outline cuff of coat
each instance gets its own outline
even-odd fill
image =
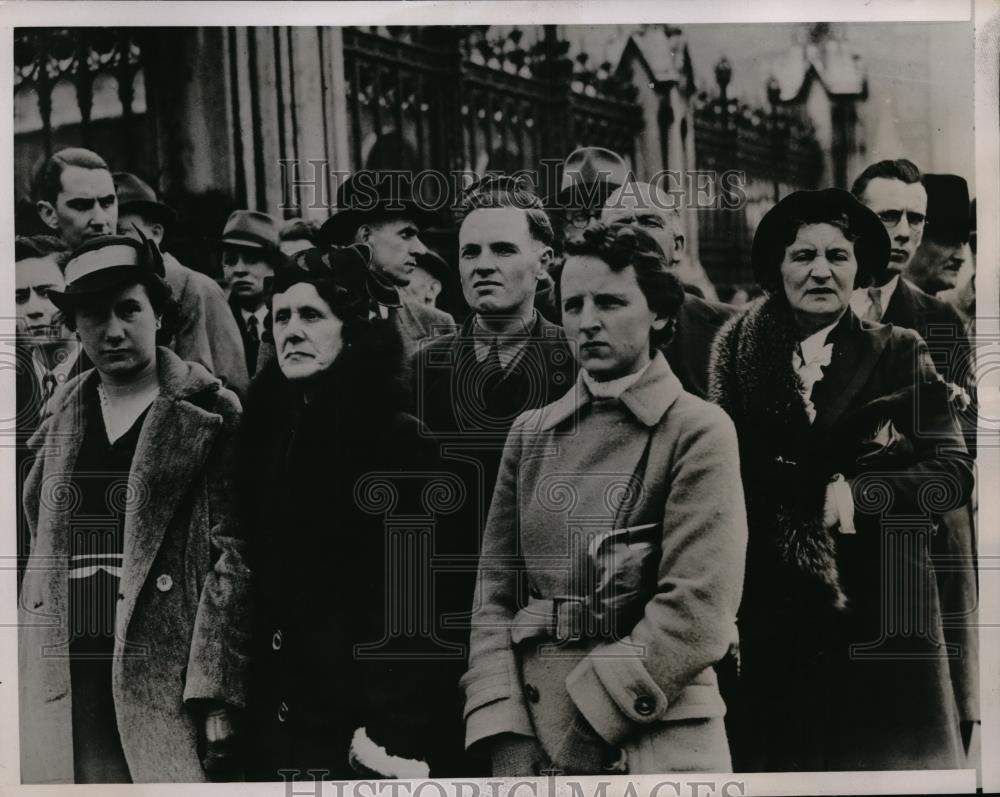
[[[608,744],[618,746],[636,725],[657,722],[667,711],[668,701],[660,687],[655,683],[632,646],[620,642],[596,647],[567,677],[566,688],[577,709]]]
[[[241,710],[246,707],[245,693],[242,685],[238,683],[241,679],[237,677],[230,678],[229,683],[225,683],[223,678],[206,673],[201,673],[189,667],[182,698],[184,704],[208,701],[225,704],[233,708]]]
[[[535,733],[529,716],[523,705],[513,698],[504,698],[482,706],[472,711],[466,718],[466,733],[465,744],[466,750],[478,742],[501,733],[509,733],[535,738]]]

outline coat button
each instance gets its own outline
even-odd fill
[[[126,598],[125,597],[124,593],[119,592],[117,595],[117,599],[118,601],[122,601]]]
[[[281,649],[283,639],[281,629],[277,629],[274,633],[272,637],[272,646],[273,650],[277,651]]]
[[[655,711],[655,701],[651,696],[645,695],[641,695],[636,700],[634,704],[634,708],[637,713],[642,716],[649,716]]]
[[[286,702],[282,701],[278,707],[277,716],[278,720],[283,723],[286,722],[289,711],[289,708]]]
[[[156,586],[159,591],[166,592],[172,588],[173,584],[172,577],[168,574],[161,574],[156,581]]]
[[[537,688],[533,684],[525,683],[524,686],[524,692],[529,701],[533,703],[539,703],[540,695]]]

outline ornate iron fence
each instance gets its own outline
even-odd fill
[[[811,126],[801,112],[778,107],[775,96],[769,109],[754,107],[726,96],[728,77],[725,62],[716,71],[720,92],[713,98],[703,92],[693,98],[696,164],[699,171],[714,173],[714,177],[703,178],[708,208],[698,215],[700,260],[714,283],[734,285],[751,283],[750,253],[753,234],[760,219],[777,200],[793,190],[816,188],[822,172],[822,154]]]

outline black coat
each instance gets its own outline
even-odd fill
[[[685,293],[684,301],[678,315],[672,339],[662,350],[675,374],[679,377],[685,390],[701,398],[707,397],[709,377],[709,367],[712,345],[720,329],[738,309],[725,303],[707,301],[689,293]]]
[[[429,605],[415,624],[406,618],[432,590],[428,589],[431,546],[446,548],[434,531],[435,515],[449,499],[437,491],[438,465],[433,446],[413,417],[400,412],[388,379],[373,378],[347,348],[328,373],[317,397],[307,405],[272,361],[252,384],[245,414],[240,493],[242,518],[252,531],[251,565],[255,584],[255,619],[253,673],[248,726],[248,777],[263,780],[280,779],[279,768],[325,768],[333,778],[358,777],[347,766],[351,736],[359,726],[391,755],[436,763],[435,715],[457,690],[457,681],[449,683],[440,660],[457,659],[421,623],[437,608]],[[416,635],[407,640],[387,628],[396,621]]]
[[[946,392],[918,335],[889,326],[864,324],[848,309],[830,336],[834,353],[811,397],[818,414],[810,425],[790,361],[796,337],[785,301],[770,299],[756,302],[724,328],[714,349],[710,397],[730,413],[737,428],[750,527],[746,583],[740,615],[742,675],[731,705],[730,733],[735,765],[741,771],[937,768],[960,766],[961,753],[957,709],[951,688],[930,544],[940,514],[969,500],[973,471],[960,434],[946,404]],[[822,518],[828,478],[839,471],[853,483],[856,535],[826,531]],[[878,448],[889,430],[893,446]]]

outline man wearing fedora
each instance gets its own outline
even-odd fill
[[[261,342],[268,318],[265,290],[265,280],[273,276],[285,259],[281,252],[278,225],[275,219],[267,213],[249,210],[235,210],[228,218],[222,236],[222,255],[224,279],[229,291],[229,304],[243,342],[247,371],[252,379],[260,364]]]
[[[119,171],[113,175],[116,190],[118,209],[117,227],[119,234],[139,239],[143,236],[161,248],[166,280],[178,305],[177,329],[172,348],[182,359],[202,363],[228,387],[241,396],[245,395],[249,381],[239,329],[228,307],[225,294],[212,278],[183,265],[170,252],[162,252],[165,234],[178,219],[174,210],[159,200],[154,190],[136,175]]]
[[[736,311],[730,305],[701,298],[687,288],[694,272],[685,266],[685,242],[680,217],[669,196],[660,187],[637,181],[630,181],[609,195],[600,217],[602,222],[634,225],[643,229],[659,244],[671,269],[685,285],[685,298],[675,322],[674,334],[663,351],[668,362],[686,390],[702,398],[707,396],[709,365],[712,344],[719,330]]]
[[[610,195],[629,180],[630,172],[628,165],[620,155],[604,147],[579,147],[564,160],[559,191],[546,198],[545,206],[553,224],[560,247],[571,241],[581,242],[586,229],[601,219],[601,211]]]
[[[345,246],[354,243],[366,243],[372,251],[371,267],[384,281],[393,285],[401,295],[398,305],[384,308],[400,333],[407,355],[416,350],[419,341],[455,329],[454,317],[432,306],[414,300],[402,290],[410,284],[417,267],[417,259],[429,251],[419,238],[421,231],[434,225],[438,215],[422,205],[413,195],[411,182],[401,173],[361,170],[339,184],[337,192],[337,212],[321,226],[319,234],[320,242],[327,245]]]

